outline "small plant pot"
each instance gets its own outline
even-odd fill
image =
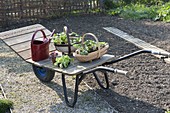
[[[57,50],[61,52],[66,53],[67,53],[68,55],[69,51],[68,45],[63,44],[59,45],[54,44],[56,49]],[[74,48],[71,44],[70,49],[71,51],[69,52],[75,52],[76,48]]]
[[[57,50],[65,54],[69,54],[70,56],[74,51],[75,53],[76,48],[72,46],[74,45],[71,44],[76,43],[81,43],[81,41],[79,42],[74,41],[76,40],[81,37],[75,36],[74,36],[68,33],[68,29],[65,25],[64,29],[64,33],[67,34],[63,36],[66,36],[67,40],[66,42],[65,37],[64,39],[62,34],[62,36],[60,35],[57,36],[61,38],[58,39],[60,40],[59,43],[54,43],[54,45],[56,49]]]
[[[50,57],[52,61],[53,65],[55,62],[56,58],[58,55],[58,53],[54,52],[53,51],[50,55]]]

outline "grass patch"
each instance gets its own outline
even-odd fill
[[[5,99],[0,99],[0,113],[4,113],[10,108],[13,106],[13,102],[9,100]]]
[[[160,7],[157,11],[158,15],[157,15],[156,19],[167,22],[170,22],[170,2],[167,3]]]
[[[125,6],[120,14],[121,17],[129,19],[151,19],[155,18],[157,14],[156,11],[157,7],[153,7],[152,5],[152,7],[148,7],[144,5],[139,5],[135,4],[134,6],[133,4],[131,5]]]
[[[166,113],[170,113],[170,110],[167,109],[168,110],[164,112]]]
[[[158,8],[157,6],[153,6],[147,7],[146,5],[140,4],[131,4],[127,5],[123,7],[119,7],[115,9],[109,10],[108,13],[110,15],[119,15],[121,17],[128,19],[135,19],[133,20],[140,19],[153,19],[155,18],[157,14],[157,10]]]
[[[154,5],[138,4],[128,4],[124,5],[123,3],[123,5],[119,5],[117,8],[117,6],[114,8],[107,10],[107,13],[110,15],[118,15],[123,18],[128,19],[134,19],[132,20],[141,19],[146,19],[159,20],[167,22],[170,22],[170,2],[162,3],[163,4]]]

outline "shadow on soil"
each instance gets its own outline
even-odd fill
[[[110,89],[105,90],[101,89],[95,89],[94,91],[98,93],[96,94],[99,94],[101,98],[105,99],[114,109],[120,113],[164,113],[165,111],[161,108],[157,107],[153,105],[143,101],[130,98],[126,96],[121,95],[115,92]],[[65,102],[63,91],[63,87],[60,85],[54,82],[50,82],[52,83],[43,83],[47,86],[54,90],[58,94],[59,98]],[[73,93],[74,95],[73,89],[69,88],[67,89],[68,93],[68,97],[71,98],[69,97],[73,98]],[[90,91],[91,93],[91,90],[88,90],[84,92],[79,90],[79,91],[83,94],[78,96],[78,100],[84,95],[87,95],[89,92]],[[87,97],[85,96],[85,99],[80,100],[85,102],[83,102],[85,105],[86,101],[91,101],[88,99],[93,99],[93,97]],[[80,105],[74,105],[77,107]]]
[[[115,92],[110,89],[106,90],[96,89],[98,90],[95,90],[100,96],[106,100],[109,104],[115,108],[115,110],[119,111],[121,113],[165,113],[165,112],[162,108],[156,107],[153,105],[143,101],[131,98],[130,98],[126,96],[121,95]]]
[[[65,101],[64,95],[63,88],[62,86],[55,82],[51,81],[50,83],[42,83],[44,84],[50,88],[55,91],[61,100]],[[71,96],[69,95],[74,95],[73,91],[69,88],[67,88],[68,96],[69,97]],[[66,84],[67,84],[67,83],[66,82]]]
[[[2,67],[8,67],[8,71],[11,72],[18,74],[26,73],[31,72],[33,71],[31,65],[28,63],[24,61],[24,60],[17,56],[9,56],[1,57],[0,55],[1,63],[3,64]],[[8,62],[7,64],[5,63]]]
[[[77,102],[74,107],[75,108],[71,108],[67,106],[65,100],[63,91],[63,87],[59,84],[55,82],[51,81],[50,83],[42,83],[47,86],[53,90],[57,93],[56,96],[57,96],[63,101],[58,103],[57,103],[50,106],[50,113],[56,113],[56,109],[58,109],[59,106],[60,110],[62,106],[62,111],[57,111],[58,112],[65,112],[70,111],[70,113],[73,109],[73,112],[81,112],[86,113],[86,112],[90,113],[99,112],[99,111],[103,113],[103,112],[108,113],[115,113],[113,109],[108,106],[107,104],[103,104],[103,99],[100,98],[98,101],[97,97],[98,98],[96,94],[95,96],[94,91],[90,90],[89,89],[84,91],[81,86],[81,90],[80,88],[79,91],[80,94],[78,95]],[[73,99],[74,91],[74,85],[69,83],[68,85],[66,81],[66,85],[70,86],[72,86],[67,88],[67,89],[69,101],[72,103]],[[81,85],[83,84],[79,84]],[[63,106],[64,104],[64,108]]]

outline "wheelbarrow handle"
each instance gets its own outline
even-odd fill
[[[128,75],[128,71],[124,71],[122,70],[116,69],[109,67],[102,66],[98,66],[98,67],[92,69],[84,72],[83,74],[86,74],[97,71],[106,71],[120,74],[127,76]]]
[[[130,73],[128,71],[118,70],[120,69],[114,69],[114,73],[115,73],[121,74],[126,76]]]
[[[156,55],[160,55],[170,58],[170,53],[166,52],[155,51],[151,51],[152,54]]]
[[[116,69],[109,67],[100,66],[98,67],[97,68],[105,70],[111,72],[116,73],[127,76],[128,75],[128,71],[124,71],[122,70]]]

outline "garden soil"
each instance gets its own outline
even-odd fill
[[[100,113],[104,112],[133,113],[164,113],[165,109],[170,109],[170,64],[165,63],[163,59],[159,59],[155,57],[150,54],[142,54],[135,56],[113,64],[107,66],[123,70],[130,72],[127,76],[112,73],[108,73],[109,78],[110,88],[106,90],[101,89],[98,85],[93,76],[90,73],[84,80],[84,82],[93,89],[83,90],[83,84],[80,88],[81,96],[80,94],[78,100],[77,109],[84,105],[79,102],[85,95],[84,104],[86,101],[93,100],[93,91],[95,91],[100,99],[103,99],[98,102],[107,105],[103,107],[99,104],[97,107],[105,109],[106,110],[99,110]],[[100,41],[104,41],[109,43],[110,47],[108,53],[115,55],[115,59],[140,49],[132,44],[110,33],[103,29],[103,27],[115,27],[135,37],[145,41],[153,45],[170,52],[170,23],[158,22],[160,21],[155,22],[150,20],[131,20],[123,19],[118,17],[105,15],[82,15],[80,16],[71,16],[65,17],[49,20],[41,20],[39,23],[46,27],[47,29],[51,30],[56,29],[57,32],[61,32],[63,30],[63,26],[68,26],[70,30],[77,33],[81,35],[88,32],[92,33],[96,35]],[[56,91],[60,91],[62,85],[56,84],[53,80],[51,84],[42,84],[32,75],[29,76],[28,73],[32,74],[30,66],[23,61],[18,61],[21,63],[17,64],[12,62],[14,60],[18,60],[19,58],[14,57],[3,43],[3,49],[1,46],[1,51],[7,50],[6,52],[0,53],[4,64],[1,67],[4,73],[9,79],[4,80],[3,78],[0,78],[3,82],[3,84],[8,91],[8,95],[11,99],[20,98],[20,101],[18,101],[18,105],[22,103],[30,103],[28,99],[24,99],[30,96],[35,99],[31,99],[32,103],[38,104],[40,109],[42,106],[40,105],[47,106],[42,109],[38,112],[44,112],[51,107],[52,112],[55,106],[48,106],[51,104],[55,104],[54,99],[56,102],[62,100],[57,100],[54,95],[49,101],[45,103],[42,101],[48,101],[44,98],[40,98],[44,95],[48,95],[42,88],[48,87],[47,93],[52,89]],[[23,92],[22,88],[25,88],[26,96],[21,98],[15,93],[15,88]],[[87,110],[91,105],[96,111],[93,112],[98,112],[96,106],[92,106],[99,101],[90,101],[87,106]],[[34,107],[23,106],[23,109],[30,111],[35,108]],[[13,75],[7,76],[7,74],[16,74],[20,74],[16,77]],[[31,92],[37,93],[40,95],[34,96],[32,95]],[[19,26],[9,27],[8,29],[16,28]],[[11,80],[9,76],[13,76],[12,82],[7,80]],[[24,82],[28,83],[23,86],[17,84],[23,84]],[[100,77],[103,77],[101,72],[99,73]],[[8,58],[4,55],[8,53]],[[87,97],[86,96],[88,94],[92,94]],[[60,109],[64,108],[60,105]],[[57,95],[62,96],[62,93]],[[11,64],[14,67],[10,67]],[[57,76],[57,82],[59,76]],[[28,89],[25,87],[30,87]],[[61,98],[64,101],[63,97]],[[11,88],[12,90],[8,90]],[[89,111],[93,109],[89,109]],[[4,63],[8,62],[7,64]]]

